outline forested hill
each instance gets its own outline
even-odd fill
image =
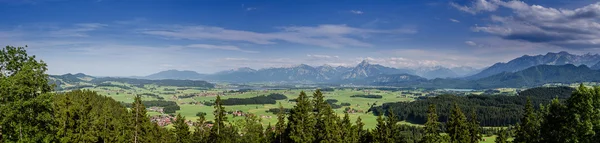
[[[105,82],[116,82],[125,83],[137,86],[142,86],[146,84],[152,84],[162,86],[169,86],[188,87],[215,88],[215,85],[206,81],[198,80],[190,80],[168,79],[153,80],[147,79],[124,78],[106,77],[101,77],[99,78],[79,73],[80,74],[49,75],[49,84],[55,84],[57,90],[66,89],[78,89],[86,87],[91,87],[103,84],[108,84]]]
[[[439,118],[440,122],[446,122],[449,117],[452,104],[457,103],[464,112],[469,113],[474,109],[475,109],[478,115],[478,119],[482,126],[500,126],[513,125],[518,123],[523,114],[523,109],[527,98],[529,97],[533,103],[533,105],[548,104],[552,99],[557,98],[561,100],[567,99],[575,89],[568,87],[538,87],[522,91],[516,96],[492,95],[474,95],[464,96],[442,95],[412,102],[408,102],[386,103],[381,106],[374,107],[370,109],[376,115],[380,114],[383,111],[388,111],[391,107],[395,113],[399,116],[400,120],[405,120],[412,123],[423,124],[427,121],[427,107],[432,104],[437,106]]]

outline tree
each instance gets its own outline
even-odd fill
[[[376,120],[377,122],[376,128],[372,131],[373,141],[375,142],[386,143],[391,142],[389,138],[387,137],[391,136],[391,132],[387,126],[388,126],[385,121],[381,114],[379,114]]]
[[[579,87],[566,102],[569,113],[569,116],[567,116],[570,130],[573,131],[569,140],[575,142],[597,142],[593,140],[593,139],[596,134],[594,131],[594,122],[597,122],[598,118],[593,118],[598,116],[598,109],[594,108],[594,100],[599,93],[594,93],[594,90],[586,88],[582,83]]]
[[[542,140],[541,142],[545,142],[549,143],[553,142],[560,143],[568,142],[568,136],[575,133],[572,129],[568,124],[569,122],[566,116],[568,114],[566,106],[561,103],[558,99],[554,99],[547,107],[547,113],[544,118],[540,128],[540,136]]]
[[[279,106],[279,111],[277,115],[277,122],[275,128],[275,138],[278,143],[283,143],[283,139],[284,139],[283,135],[286,128],[285,117],[286,117],[284,109],[280,101]]]
[[[389,142],[398,141],[402,141],[404,140],[403,136],[399,135],[400,132],[398,124],[399,120],[392,108],[389,108],[387,113],[386,120],[386,130],[390,133],[386,135],[388,135],[386,141]]]
[[[341,126],[341,137],[343,137],[345,142],[358,143],[359,141],[359,136],[358,131],[356,128],[356,126],[353,126],[349,118],[349,114],[347,112],[343,114],[345,115],[339,125],[340,128]]]
[[[431,104],[430,103],[428,110],[427,122],[425,124],[425,128],[424,126],[425,132],[425,134],[421,142],[425,143],[429,143],[442,142],[442,138],[440,134],[441,133],[440,128],[440,123],[438,122],[439,118],[437,115],[436,109],[435,105]]]
[[[142,104],[141,98],[139,95],[134,98],[134,102],[132,104],[131,111],[133,115],[132,117],[133,117],[134,138],[133,138],[135,143],[140,142],[148,142],[153,140],[151,139],[146,138],[148,135],[148,131],[150,131],[148,128],[151,123],[150,122],[146,115],[147,115],[146,107]]]
[[[215,102],[214,109],[215,107],[214,116],[215,116],[214,123],[211,129],[209,139],[210,137],[211,142],[221,142],[226,139],[225,136],[222,135],[222,131],[226,129],[224,122],[227,121],[227,117],[225,115],[226,112],[223,106],[222,107],[221,99],[219,95],[217,95]]]
[[[242,140],[245,142],[253,143],[257,143],[264,142],[263,129],[261,124],[260,123],[260,118],[253,114],[246,114],[245,118],[243,119],[238,120],[236,126],[238,126],[239,130],[239,131],[242,135]]]
[[[521,122],[518,127],[516,132],[516,136],[515,137],[514,142],[519,143],[535,143],[539,142],[540,137],[539,135],[540,131],[539,124],[539,120],[538,120],[534,110],[530,99],[528,98],[524,109],[525,115],[522,116]]]
[[[297,102],[295,106],[290,110],[290,114],[288,117],[288,122],[286,130],[284,136],[290,140],[284,142],[313,142],[315,139],[314,134],[313,136],[314,121],[310,113],[314,110],[306,94],[302,91],[296,100]]]
[[[469,135],[470,143],[479,143],[479,142],[482,138],[481,133],[481,129],[478,121],[477,116],[475,109],[472,109],[471,111],[471,115],[470,115],[468,127],[469,127]]]
[[[505,129],[498,131],[497,134],[498,132],[496,139],[495,138],[495,143],[508,143],[507,138],[508,140],[507,130],[503,130]]]
[[[35,56],[29,56],[24,47],[19,47],[7,46],[0,51],[0,140],[7,142],[52,142],[55,140],[54,136],[55,132],[52,117],[51,99],[54,94],[47,94],[53,89],[48,83],[48,75],[45,74],[47,65],[42,61],[37,61]]]
[[[273,130],[273,127],[270,122],[267,127],[265,129],[264,133],[265,137],[264,142],[269,143],[277,142],[276,138],[275,133]]]
[[[358,142],[370,142],[370,139],[367,139],[367,136],[368,132],[363,129],[364,125],[364,123],[363,123],[361,118],[359,117],[361,116],[357,117],[357,119],[355,123],[355,127],[357,134],[357,138],[359,139]]]
[[[205,121],[206,123],[206,121],[205,117],[206,113],[203,114],[201,113],[196,115],[198,115],[198,118],[194,124],[194,131],[191,138],[193,142],[208,142],[208,138],[210,134],[210,128],[206,126]]]
[[[181,114],[178,113],[174,122],[173,125],[175,129],[173,130],[173,134],[175,138],[175,141],[179,143],[186,143],[191,142],[190,137],[189,127],[187,123],[186,122],[185,117],[182,117]]]
[[[450,142],[455,143],[464,143],[469,142],[469,136],[468,125],[466,122],[466,117],[456,103],[454,103],[452,108],[450,117],[447,123],[447,132],[450,137]]]

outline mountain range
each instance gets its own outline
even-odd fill
[[[525,55],[521,57],[512,60],[506,63],[497,63],[493,65],[474,75],[466,77],[468,79],[478,79],[488,77],[499,73],[506,72],[514,72],[522,70],[533,66],[542,65],[562,65],[571,64],[579,66],[580,65],[585,65],[594,69],[600,69],[600,55],[596,54],[574,55],[567,52],[562,51],[557,53],[548,53],[545,55],[539,55],[533,56]]]
[[[525,55],[505,63],[497,63],[480,71],[474,68],[466,67],[445,68],[440,66],[414,69],[394,68],[370,63],[365,60],[353,67],[323,65],[314,67],[305,64],[289,67],[254,69],[245,67],[209,74],[202,74],[192,71],[169,70],[141,77],[129,77],[154,80],[163,79],[178,79],[205,80],[219,82],[241,83],[258,82],[285,83],[323,83],[369,85],[390,86],[399,86],[457,88],[485,88],[508,87],[538,86],[547,83],[570,83],[588,81],[600,81],[600,54],[573,55],[563,51],[558,53],[548,53],[544,55],[531,56]],[[55,75],[50,76],[65,82],[77,82],[94,78],[80,73],[76,74]]]

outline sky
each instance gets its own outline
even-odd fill
[[[577,54],[600,53],[600,2],[586,1],[525,0],[521,1],[491,0],[427,0],[327,1],[308,1],[285,0],[276,1],[158,0],[0,0],[0,45],[27,46],[27,51],[48,64],[48,74],[83,73],[98,76],[142,76],[171,69],[196,71],[200,73],[210,73],[243,67],[258,69],[272,67],[285,67],[303,64],[317,66],[326,64],[334,66],[353,66],[364,60],[374,63],[397,68],[411,68],[441,66],[446,67],[468,66],[478,68],[484,68],[498,62],[505,62],[524,55],[535,55],[563,51]]]

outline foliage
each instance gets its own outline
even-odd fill
[[[210,88],[214,88],[214,84],[209,83],[205,81],[191,80],[179,80],[173,79],[153,80],[141,79],[125,78],[121,78],[105,77],[103,78],[96,78],[91,81],[92,83],[99,84],[106,82],[118,82],[132,84],[154,84],[160,86],[168,86],[189,87],[197,87]]]
[[[569,87],[540,87],[530,89],[520,92],[518,96],[511,96],[497,95],[493,96],[483,95],[456,96],[452,95],[441,95],[412,102],[385,103],[381,106],[377,106],[370,109],[376,115],[382,113],[375,109],[381,108],[385,110],[392,108],[396,111],[400,119],[409,122],[417,124],[424,124],[427,120],[427,107],[430,105],[435,105],[439,112],[440,122],[446,122],[449,117],[451,106],[453,102],[457,103],[462,109],[470,108],[474,109],[480,115],[478,120],[482,126],[502,126],[513,125],[519,122],[523,114],[523,110],[527,97],[530,97],[533,105],[538,105],[542,103],[546,104],[556,97],[560,100],[568,98],[574,89]]]
[[[380,99],[383,97],[380,95],[353,95],[349,97],[356,97],[367,98],[371,98]]]

